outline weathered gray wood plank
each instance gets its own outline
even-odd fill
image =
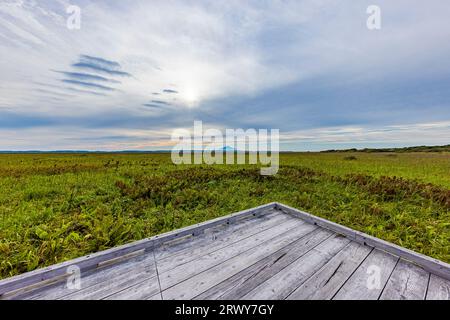
[[[238,242],[277,226],[289,220],[292,221],[292,218],[284,214],[280,214],[273,216],[270,220],[260,221],[262,222],[254,221],[253,223],[247,224],[235,232],[233,232],[227,236],[214,237],[204,237],[190,246],[190,247],[177,254],[158,259],[158,269],[160,273],[163,273],[178,266],[197,259],[201,256],[220,250],[238,243]]]
[[[330,300],[345,282],[368,255],[371,252],[372,248],[361,245],[355,242],[352,242],[337,254],[317,272],[291,294],[286,298],[289,300]]]
[[[374,249],[365,260],[332,299],[338,300],[377,300],[386,284],[399,259],[398,257],[383,251],[376,249]]]
[[[325,264],[351,241],[342,236],[336,235],[320,244],[266,281],[245,295],[242,299],[259,300],[281,300],[287,297],[305,281]]]
[[[146,254],[121,263],[98,269],[88,271],[81,274],[81,289],[85,289],[100,282],[106,281],[134,271],[138,271],[148,267],[148,265],[153,266],[154,264],[154,259],[151,253]],[[14,299],[29,299],[34,300],[39,299],[43,299],[47,300],[60,298],[72,293],[77,290],[67,288],[67,281],[62,281],[52,286],[44,287],[30,292],[11,297]]]
[[[437,276],[432,274],[430,278],[426,299],[429,300],[450,300],[450,281]]]
[[[240,241],[234,244],[217,251],[199,257],[195,260],[187,263],[181,264],[165,272],[159,273],[162,290],[166,289],[193,276],[218,264],[255,247],[292,229],[305,224],[302,220],[290,219],[283,223]]]
[[[311,223],[328,229],[346,236],[350,239],[364,245],[368,245],[378,249],[383,250],[406,260],[411,261],[425,269],[427,271],[442,277],[446,279],[450,279],[450,264],[438,260],[413,251],[371,236],[359,231],[354,230],[325,219],[318,217],[302,211],[280,203],[276,203],[275,207],[285,212]]]
[[[0,299],[193,299],[378,299],[450,299],[450,265],[436,260],[283,205],[270,204],[239,213],[87,256],[13,278],[0,281]],[[82,288],[78,290],[68,290],[64,272],[67,267],[78,263],[82,272]],[[373,275],[369,272],[372,266],[380,267],[380,285],[369,289],[368,280]],[[160,283],[157,272],[157,266],[164,291],[160,293]],[[379,248],[369,252],[371,246]],[[347,238],[333,233],[344,234]],[[283,212],[273,208],[281,208]]]
[[[334,234],[329,231],[321,228],[317,228],[312,232],[263,259],[252,265],[199,295],[194,300],[210,300],[214,299],[227,300],[237,300],[287,266],[323,241]]]
[[[141,270],[134,269],[129,273],[120,275],[98,283],[83,289],[74,292],[68,295],[58,298],[58,300],[98,300],[103,299],[117,292],[122,291],[142,282],[152,278],[157,276],[156,269],[154,265],[149,265],[145,268]]]
[[[395,268],[389,280],[380,297],[381,300],[424,300],[426,295],[430,273],[420,267],[401,259]]]
[[[125,289],[121,291],[115,293],[104,298],[106,300],[145,300],[152,299],[156,295],[161,298],[160,294],[159,283],[157,276],[150,278],[143,281]]]
[[[262,214],[255,216],[247,216],[231,224],[223,224],[207,229],[201,234],[194,237],[193,236],[176,239],[162,243],[155,248],[155,259],[160,260],[190,251],[194,248],[199,248],[209,242],[204,240],[227,241],[227,238],[232,237],[233,235],[249,228],[254,229],[262,227],[265,225],[272,225],[274,221],[281,220],[286,220],[290,218],[289,216],[278,210],[272,209],[268,209]]]
[[[264,214],[267,210],[275,207],[276,203],[269,203],[269,204],[246,210],[222,217],[159,235],[103,251],[47,267],[6,279],[0,281],[0,296],[28,286],[54,278],[67,277],[67,267],[74,265],[78,266],[82,272],[97,268],[100,263],[143,249],[152,249],[156,246],[162,243],[191,234],[197,234],[207,229],[226,223],[232,223],[245,217],[255,215]]]
[[[154,295],[147,299],[145,300],[162,300],[162,296],[161,293],[157,293],[159,294]]]
[[[195,260],[187,263],[178,265],[174,268],[159,274],[162,290],[166,289],[195,275],[203,271],[213,267],[233,257],[249,250],[294,228],[297,228],[305,224],[302,220],[290,219],[281,224],[240,241],[233,245],[231,245],[220,250],[199,257]]]
[[[162,292],[163,299],[191,299],[195,297],[228,278],[277,251],[313,231],[317,228],[309,224],[302,224],[297,227],[276,236],[246,252],[240,254],[216,266],[194,276]]]
[[[134,274],[154,274],[156,270],[154,259],[152,254],[147,254],[139,259],[135,259],[126,263],[112,266],[108,268],[97,270],[81,277],[81,289],[68,289],[66,284],[62,283],[57,287],[42,291],[32,295],[26,299],[40,300],[59,299],[63,299],[74,294],[79,296],[94,291],[98,291],[101,287],[105,290],[109,287],[105,285],[109,282],[120,282]]]

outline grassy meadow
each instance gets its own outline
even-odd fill
[[[169,154],[0,154],[0,279],[164,232],[270,202],[278,201],[450,263],[450,153],[409,153],[288,153],[280,155],[280,170],[276,176],[261,177],[257,165],[207,166],[189,165],[177,166],[172,164]]]

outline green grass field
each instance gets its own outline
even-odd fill
[[[431,153],[290,153],[281,155],[279,173],[272,177],[262,177],[257,166],[224,165],[208,166],[174,166],[168,154],[1,154],[0,160],[0,279],[101,250],[273,201],[278,201],[450,263],[450,153]]]

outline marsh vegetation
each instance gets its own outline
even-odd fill
[[[245,165],[187,165],[177,166],[171,163],[170,154],[2,154],[0,158],[0,279],[164,232],[270,202],[278,201],[450,263],[450,153],[444,153],[319,153],[289,153],[280,155],[280,170],[276,176],[260,176],[259,166]]]

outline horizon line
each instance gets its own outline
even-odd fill
[[[87,150],[65,149],[49,150],[30,149],[26,150],[0,150],[0,154],[30,153],[170,153],[173,151],[169,149],[153,150],[138,150],[134,149],[126,150],[128,149],[120,150]],[[372,148],[368,147],[364,148],[348,148],[334,149],[312,150],[279,150],[278,153],[306,152],[333,152],[352,151],[354,152],[372,150],[378,151],[414,149],[427,148],[431,149],[448,148],[450,149],[450,143],[445,145],[423,145],[399,147],[388,147]],[[233,152],[251,152],[247,150],[229,150],[217,149],[216,152],[230,153]],[[191,150],[186,152],[194,153],[199,152],[203,152],[203,150]],[[253,152],[266,152],[271,150],[259,150]]]

